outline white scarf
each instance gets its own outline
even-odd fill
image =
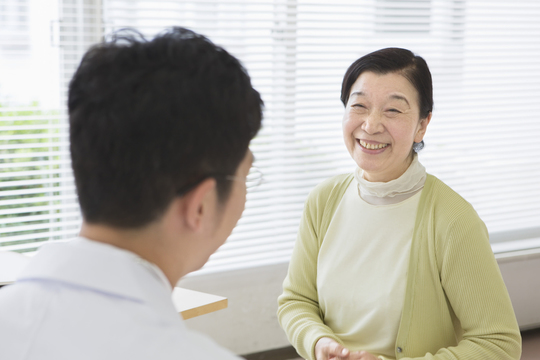
[[[395,204],[405,200],[411,197],[420,191],[424,186],[426,178],[426,172],[425,168],[418,160],[418,155],[415,154],[412,162],[408,169],[398,178],[387,182],[371,182],[363,178],[363,169],[357,168],[354,174],[358,184],[359,193],[360,197],[370,204],[375,205],[384,205]]]

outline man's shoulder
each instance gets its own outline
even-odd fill
[[[0,305],[4,311],[0,312],[0,337],[4,343],[0,350],[0,359],[55,359],[96,359],[109,360],[127,358],[134,360],[154,358],[163,359],[191,358],[205,360],[216,359],[239,360],[234,354],[216,344],[210,339],[187,328],[179,316],[166,318],[158,314],[152,307],[125,299],[115,298],[61,284],[44,284],[39,282],[23,281],[0,290]],[[57,339],[62,339],[62,346],[51,347],[50,343],[59,344]]]
[[[130,255],[111,249],[91,248],[60,244],[55,244],[40,251],[23,272],[16,283],[0,290],[0,338],[9,345],[0,347],[0,358],[19,359],[20,348],[40,355],[35,357],[29,356],[23,358],[58,359],[76,358],[87,359],[86,355],[81,353],[80,348],[100,359],[127,358],[133,359],[154,358],[146,351],[159,352],[161,347],[168,348],[173,352],[178,348],[190,348],[190,341],[172,341],[184,335],[186,329],[172,303],[170,292]],[[50,348],[50,343],[56,343],[62,338],[63,346]],[[145,358],[136,354],[146,354]],[[112,358],[107,354],[116,354]]]

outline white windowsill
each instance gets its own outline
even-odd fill
[[[516,240],[507,242],[495,243],[491,244],[492,249],[497,259],[507,258],[519,256],[524,256],[529,255],[540,254],[540,238],[531,238],[533,239]]]

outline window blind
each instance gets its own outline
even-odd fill
[[[48,1],[20,0],[0,0],[0,16],[9,22],[0,22],[3,36],[0,42],[0,62],[2,70],[0,85],[0,249],[23,252],[31,252],[47,241],[73,238],[78,233],[80,226],[80,213],[77,201],[70,162],[68,131],[65,105],[67,84],[83,53],[90,44],[99,41],[101,16],[99,1],[77,0]]]
[[[341,129],[343,109],[339,99],[342,76],[349,65],[360,56],[377,49],[392,46],[408,48],[426,59],[433,74],[435,98],[434,114],[426,138],[426,147],[420,154],[420,159],[429,172],[439,177],[474,205],[486,223],[494,242],[516,241],[522,246],[532,246],[522,239],[540,238],[540,188],[538,184],[540,145],[540,126],[534,117],[540,110],[540,64],[536,59],[540,52],[540,5],[535,1],[519,0],[508,4],[504,1],[446,0],[393,1],[389,0],[339,1],[270,0],[200,1],[163,0],[149,1],[137,0],[65,1],[60,2],[61,56],[64,82],[69,79],[85,48],[103,33],[129,26],[150,37],[168,26],[184,26],[204,34],[239,58],[249,71],[254,85],[261,93],[266,105],[263,129],[252,143],[257,165],[264,174],[265,182],[249,193],[244,214],[227,242],[200,272],[210,272],[289,261],[306,195],[315,185],[332,175],[353,171],[355,166],[343,144]],[[56,195],[65,207],[75,201],[70,184]],[[76,218],[57,215],[66,221],[66,231],[77,223]],[[54,165],[65,170],[68,163],[54,158]],[[70,214],[69,210],[60,210],[60,214]]]

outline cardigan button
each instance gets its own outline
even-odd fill
[[[400,353],[402,352],[402,348],[401,347],[397,347],[397,352]]]

